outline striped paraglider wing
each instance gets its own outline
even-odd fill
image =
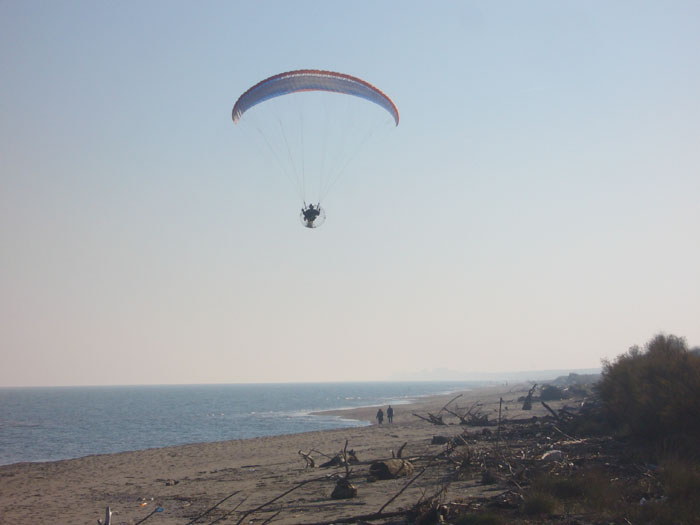
[[[362,98],[379,105],[391,114],[397,127],[399,122],[399,113],[397,107],[390,98],[377,88],[362,79],[345,74],[335,72],[319,70],[296,70],[275,75],[260,82],[243,93],[233,107],[232,118],[236,124],[245,112],[256,105],[269,99],[293,93],[308,91],[324,91],[350,95]]]

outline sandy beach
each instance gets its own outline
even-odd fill
[[[246,518],[246,522],[313,523],[376,512],[406,484],[406,478],[369,483],[368,471],[371,461],[388,458],[406,442],[402,457],[426,457],[440,452],[441,446],[431,444],[433,435],[454,436],[465,431],[456,418],[446,417],[447,426],[436,426],[413,415],[435,413],[457,394],[422,398],[413,404],[396,406],[393,424],[376,425],[377,406],[332,412],[339,416],[372,422],[372,426],[223,442],[196,444],[88,457],[47,463],[23,463],[0,467],[0,524],[94,524],[105,516],[105,507],[112,507],[112,524],[132,524],[144,519],[160,505],[164,510],[149,518],[145,523],[186,524],[229,495],[234,495],[197,523],[210,523],[232,511],[222,522],[237,523],[244,513],[279,496],[303,482],[307,483]],[[544,408],[538,405],[530,412],[521,412],[517,398],[527,390],[526,386],[501,385],[467,391],[450,406],[466,408],[479,401],[491,420],[497,419],[499,398],[503,396],[505,413],[510,418],[544,415]],[[336,483],[332,476],[346,473],[343,467],[319,468],[320,464],[343,449],[346,440],[360,462],[352,466],[351,480],[358,490],[357,498],[336,501],[329,497]],[[385,513],[409,507],[423,495],[431,495],[439,486],[440,472],[426,473],[386,507]],[[447,490],[457,496],[492,490],[473,481],[452,482]],[[317,468],[307,468],[299,450],[310,452],[316,461]]]

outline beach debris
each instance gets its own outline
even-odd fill
[[[203,517],[209,514],[223,503],[239,493],[241,492],[237,490],[227,496],[218,502],[213,506],[207,509],[203,512],[198,515],[193,519],[189,521],[186,525],[192,525],[198,521]],[[233,509],[235,510],[247,499],[245,498]],[[188,504],[184,506],[189,506]]]
[[[324,468],[344,466],[347,464],[355,464],[359,463],[359,459],[358,459],[354,450],[343,450],[332,457],[327,461],[321,464],[319,468]]]
[[[408,442],[404,442],[399,448],[397,452],[395,453],[393,449],[391,450],[392,456],[392,458],[401,458],[402,456],[403,449],[404,449]]]
[[[311,451],[308,453],[304,453],[301,449],[300,451],[299,449],[298,454],[304,458],[305,462],[305,466],[304,468],[305,470],[310,468],[312,469],[316,467],[315,462],[315,461],[311,455]]]
[[[456,411],[459,409],[452,410],[447,408],[448,404],[442,410],[458,418],[460,422],[460,425],[469,426],[481,426],[489,424],[488,415],[481,410],[482,404],[481,402],[477,400],[467,409],[463,411]]]
[[[492,469],[486,468],[488,469],[483,470],[481,474],[481,484],[486,485],[495,484],[498,480],[498,478]]]
[[[336,482],[336,486],[331,494],[331,499],[348,499],[353,498],[357,496],[357,488],[345,478],[341,478]]]
[[[105,520],[97,519],[98,525],[111,525],[111,517],[113,513],[113,512],[109,506],[107,508],[106,506]]]
[[[417,525],[431,525],[433,524],[444,523],[449,511],[448,507],[440,502],[439,498],[435,497],[428,500],[418,502],[412,509],[413,522]]]
[[[541,456],[541,460],[548,462],[557,461],[562,461],[564,458],[564,453],[560,450],[551,450],[546,452]]]
[[[341,466],[345,465],[345,461],[341,454],[335,454],[337,455],[333,456],[330,460],[325,462],[320,465],[321,468],[327,468],[332,467]]]
[[[435,425],[441,426],[447,424],[443,420],[441,415],[435,415],[428,413],[426,417],[412,412],[412,415],[418,418],[429,422]]]
[[[446,436],[439,435],[435,435],[432,437],[431,444],[434,445],[441,445],[450,442],[451,438]]]
[[[354,451],[355,450],[348,450],[348,440],[346,440],[342,452],[339,454],[342,460],[342,464],[345,468],[345,475],[338,478],[334,489],[331,495],[331,499],[349,499],[357,496],[357,489],[350,481],[350,477],[351,471],[349,467],[350,463],[359,463]]]
[[[406,460],[395,458],[393,459],[374,461],[369,468],[369,481],[394,479],[405,476],[410,476],[414,473],[414,468],[412,463]]]
[[[523,402],[522,409],[523,410],[528,410],[528,411],[532,409],[532,402],[534,393],[537,386],[536,382],[531,388],[528,393]]]
[[[414,416],[438,426],[447,425],[443,419],[443,412],[458,418],[461,425],[468,425],[477,426],[490,424],[488,420],[488,416],[481,411],[480,407],[482,406],[481,402],[477,400],[465,411],[453,410],[448,407],[456,400],[462,396],[462,393],[453,398],[441,408],[437,414],[428,413],[424,416],[419,414],[411,413]]]
[[[166,487],[167,486],[174,486],[178,484],[179,482],[179,480],[176,480],[170,479],[165,482]]]

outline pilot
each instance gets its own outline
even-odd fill
[[[308,207],[301,209],[307,227],[312,227],[315,220],[320,214],[320,205],[309,204]]]

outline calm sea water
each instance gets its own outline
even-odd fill
[[[388,382],[384,383],[339,383],[97,387],[27,388],[0,388],[0,465],[29,461],[49,461],[93,455],[201,442],[209,442],[367,425],[368,423],[334,417],[309,415],[312,411],[383,404],[401,404],[422,396],[451,392],[476,386],[475,382]]]

